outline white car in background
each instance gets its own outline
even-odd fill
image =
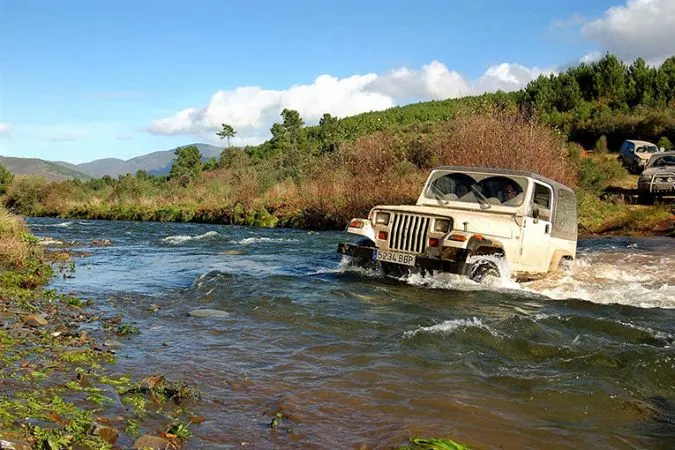
[[[647,141],[637,140],[625,140],[619,150],[619,160],[632,174],[639,174],[644,169],[652,155],[661,151],[655,144]]]

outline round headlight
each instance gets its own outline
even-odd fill
[[[442,233],[446,233],[449,231],[450,225],[451,224],[450,220],[444,219],[436,219],[434,220],[433,231],[436,232]]]
[[[377,212],[375,218],[375,223],[378,225],[388,225],[390,218],[390,213],[382,212]]]

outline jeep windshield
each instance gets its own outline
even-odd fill
[[[487,209],[493,206],[500,206],[515,207],[520,206],[523,202],[528,183],[527,179],[523,177],[480,173],[462,172],[451,172],[437,171],[432,177],[423,196],[431,200],[435,200],[445,205],[452,204],[477,204],[483,209]]]
[[[651,164],[652,167],[656,167],[675,166],[675,155],[667,155],[669,156],[664,156],[657,159]]]

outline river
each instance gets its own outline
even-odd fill
[[[118,348],[116,370],[139,377],[160,373],[197,385],[204,396],[199,408],[207,420],[193,427],[187,448],[396,448],[412,436],[448,437],[476,448],[675,448],[675,241],[670,238],[607,237],[580,240],[578,258],[571,273],[520,285],[507,279],[489,288],[451,277],[393,279],[350,267],[336,252],[337,243],[349,238],[345,233],[196,224],[86,221],[35,218],[27,220],[36,235],[64,242],[87,255],[76,257],[73,277],[55,277],[52,288],[93,299],[93,308],[103,316],[119,315],[142,330]],[[225,317],[197,318],[187,312],[205,308],[226,311]],[[269,427],[277,411],[284,415],[277,427]],[[93,240],[109,239],[111,245],[94,245]]]

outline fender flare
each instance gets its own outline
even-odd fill
[[[549,273],[557,270],[560,264],[561,260],[567,258],[571,260],[575,259],[573,255],[569,251],[565,250],[561,250],[559,249],[554,252],[551,258],[549,269]]]

